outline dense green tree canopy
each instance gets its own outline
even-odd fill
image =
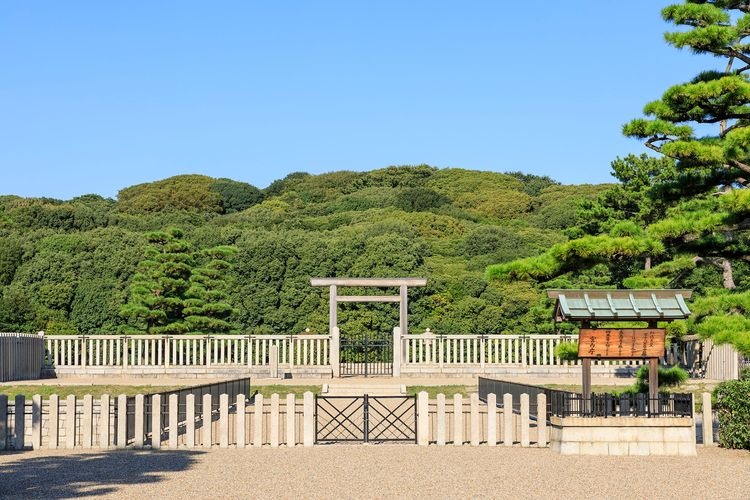
[[[526,284],[491,284],[482,275],[486,265],[534,255],[567,239],[559,229],[577,224],[576,210],[580,200],[597,198],[603,186],[563,186],[547,178],[517,173],[507,174],[418,166],[389,167],[368,172],[334,172],[322,175],[292,174],[261,191],[243,182],[200,176],[180,176],[123,189],[117,201],[89,194],[69,201],[0,196],[0,330],[33,331],[44,330],[50,333],[185,332],[280,332],[327,331],[327,295],[309,285],[312,276],[427,276],[429,285],[410,293],[411,328],[429,328],[443,333],[549,331],[547,306],[535,286]],[[369,329],[390,331],[398,322],[398,309],[391,304],[353,304],[340,306],[341,330],[356,333]],[[164,230],[179,226],[185,233],[176,240]],[[153,294],[171,282],[173,295]],[[169,275],[182,269],[175,260],[185,258],[184,274]]]

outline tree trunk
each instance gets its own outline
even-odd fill
[[[652,261],[650,256],[645,257],[644,270],[648,270],[651,269],[652,265]]]
[[[704,258],[697,256],[692,259],[697,264],[703,262],[707,262],[721,269],[723,278],[723,285],[725,289],[734,290],[736,287],[733,277],[733,272],[732,265],[730,260],[722,257],[710,257]]]
[[[727,259],[720,259],[719,263],[722,269],[723,277],[723,282],[724,288],[731,290],[735,289],[736,287],[733,277],[733,273],[731,261]]]

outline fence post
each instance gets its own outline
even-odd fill
[[[49,415],[48,420],[48,449],[57,449],[59,445],[59,397],[56,393],[49,396],[48,407],[48,411]],[[4,435],[0,431],[0,445],[3,444]],[[0,422],[2,422],[2,418],[1,409],[0,410]]]
[[[340,376],[340,331],[338,327],[331,327],[330,350],[329,357],[332,369],[332,375],[335,379]],[[333,290],[335,295],[335,288],[332,287]]]
[[[221,394],[220,397],[219,434],[219,444],[220,448],[228,448],[229,440],[229,401],[228,394]]]
[[[270,378],[279,378],[279,358],[278,345],[272,343],[269,347],[269,360],[270,374]]]
[[[0,451],[6,450],[7,436],[7,423],[8,403],[8,399],[7,395],[0,394]]]
[[[238,394],[236,398],[235,432],[236,440],[236,448],[245,448],[246,444],[246,413],[245,394]]]
[[[453,443],[456,446],[461,446],[463,443],[463,409],[462,394],[454,394],[454,420]]]
[[[76,443],[76,399],[75,395],[69,395],[66,399],[66,409],[65,430],[66,434],[65,438],[66,448],[74,448]]]
[[[480,437],[481,431],[479,423],[479,397],[477,393],[472,393],[470,396],[470,444],[473,446],[478,446],[480,442]]]
[[[547,447],[547,428],[546,423],[547,413],[546,409],[547,405],[547,399],[546,394],[540,392],[537,396],[537,447]]]
[[[507,393],[503,395],[503,444],[506,446],[513,446],[514,425],[513,402],[513,398],[511,394]]]
[[[263,426],[264,400],[263,395],[258,393],[254,398],[254,406],[253,439],[253,447],[262,447],[263,443]]]
[[[83,413],[81,418],[82,442],[82,448],[91,448],[93,444],[93,436],[92,432],[93,422],[93,400],[92,395],[88,394],[83,397]]]
[[[178,414],[179,408],[179,398],[178,394],[174,393],[168,395],[168,424],[169,428],[168,439],[168,447],[175,450],[178,446],[178,434],[179,418]]]
[[[417,396],[417,444],[421,446],[427,446],[429,443],[429,418],[428,393],[425,391],[420,391]]]
[[[436,435],[436,444],[443,447],[446,443],[446,401],[445,394],[439,393],[437,396]]]
[[[392,332],[393,354],[393,377],[400,377],[401,375],[402,352],[401,329],[398,327],[394,327]]]
[[[288,338],[288,343],[289,347],[287,352],[289,357],[288,362],[290,371],[293,371],[294,367],[294,355],[295,351],[294,349],[295,339],[294,335],[290,334]],[[305,360],[302,360],[302,365],[305,365]]]
[[[110,438],[110,396],[107,394],[103,394],[100,399],[99,431],[99,448],[109,448]]]
[[[485,367],[486,343],[486,339],[485,335],[481,335],[479,339],[480,343],[480,366],[483,371]]]
[[[160,449],[161,445],[161,394],[153,394],[151,401],[151,449]]]
[[[524,393],[520,395],[521,413],[521,419],[520,423],[521,427],[520,431],[521,435],[520,440],[522,447],[529,447],[530,443],[530,408],[529,393]]]
[[[303,397],[304,413],[303,420],[304,418],[304,446],[307,447],[313,446],[315,437],[314,434],[314,396],[312,392],[309,391],[305,392]]]
[[[287,394],[286,401],[286,435],[285,442],[287,447],[294,447],[296,443],[295,426],[295,418],[296,400],[295,395],[293,393]]]
[[[270,439],[269,439],[271,447],[278,447],[279,443],[279,396],[276,392],[271,395],[270,429]]]
[[[187,394],[186,399],[186,431],[185,429],[186,436],[185,443],[186,447],[191,448],[195,447],[195,409],[196,411],[195,402],[195,394]]]
[[[713,417],[712,406],[711,393],[705,392],[702,395],[702,439],[704,446],[711,446],[714,444],[713,433]]]
[[[497,417],[496,394],[490,392],[487,396],[487,445],[493,447],[497,445]]]
[[[41,448],[42,436],[42,396],[37,394],[32,397],[32,447],[35,451]]]
[[[137,449],[143,448],[145,429],[144,421],[145,413],[144,397],[141,393],[135,396],[135,422],[134,426],[135,430],[134,443],[134,447]]]
[[[14,450],[22,450],[24,446],[25,420],[25,395],[15,395],[15,405],[14,409],[15,413],[14,444]]]
[[[204,394],[202,401],[202,426],[201,430],[202,444],[203,448],[211,448],[213,438],[212,433],[212,398],[211,394]]]
[[[123,394],[118,396],[117,409],[117,448],[124,449],[127,445],[127,396]]]

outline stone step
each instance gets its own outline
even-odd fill
[[[377,383],[373,384],[361,383],[355,383],[335,382],[337,383],[324,384],[322,390],[323,395],[328,396],[361,396],[365,394],[376,396],[397,396],[406,394],[406,384],[392,384]]]

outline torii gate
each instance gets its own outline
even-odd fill
[[[425,286],[428,281],[424,278],[311,278],[311,286],[329,286],[329,333],[331,337],[331,351],[330,356],[334,377],[340,376],[340,359],[339,355],[340,341],[340,333],[337,324],[337,306],[339,302],[399,302],[399,324],[398,333],[394,331],[393,360],[393,376],[400,376],[401,352],[401,346],[400,337],[408,333],[408,287]],[[375,287],[379,288],[398,287],[400,291],[399,295],[390,296],[386,295],[357,295],[353,296],[337,295],[338,286],[345,287]]]

